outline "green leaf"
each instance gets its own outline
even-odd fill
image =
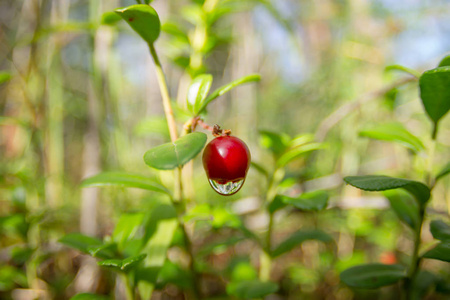
[[[388,190],[383,193],[390,203],[391,208],[392,208],[400,220],[410,227],[415,230],[419,225],[419,209],[416,202],[413,197],[409,194],[401,190]]]
[[[329,242],[333,241],[332,237],[324,232],[320,230],[299,230],[291,235],[291,236],[277,246],[272,252],[271,256],[276,257],[281,255],[293,249],[302,243],[308,240],[316,240],[324,242]]]
[[[285,196],[281,195],[276,195],[274,199],[268,204],[267,208],[269,213],[273,213],[280,209],[284,208],[286,205],[286,204],[283,200]]]
[[[408,131],[400,124],[395,123],[393,124],[387,124],[379,125],[374,128],[361,131],[359,135],[375,139],[387,141],[391,141],[396,142],[416,152],[420,152],[424,150],[424,146],[422,142],[415,136]]]
[[[277,195],[277,197],[281,197],[281,200],[287,205],[291,205],[301,210],[306,211],[318,211],[326,208],[328,201],[329,197],[327,192],[323,191],[313,191],[315,192],[304,193],[297,197],[290,197],[282,195]]]
[[[0,84],[1,84],[10,80],[12,77],[10,73],[5,71],[0,71]]]
[[[187,96],[187,106],[190,111],[195,115],[197,115],[205,100],[212,84],[213,79],[212,75],[208,74],[202,74],[195,77],[192,82],[189,88]]]
[[[438,244],[432,249],[426,252],[422,257],[427,258],[450,262],[450,241],[447,240],[442,242]]]
[[[440,171],[436,177],[435,181],[437,182],[437,181],[450,173],[450,162],[445,166],[444,167],[444,168]]]
[[[157,13],[151,6],[142,4],[137,4],[139,5],[134,5],[121,9],[114,11],[121,16],[132,28],[135,31],[148,43],[152,44],[156,41],[160,33],[160,21]]]
[[[450,55],[449,55],[445,57],[444,57],[440,62],[438,66],[439,67],[450,66]]]
[[[79,250],[85,253],[89,253],[88,248],[92,246],[99,246],[103,244],[99,239],[81,234],[79,233],[72,233],[66,235],[59,240],[59,242],[64,244],[68,246]]]
[[[259,131],[260,137],[260,142],[261,146],[269,150],[277,157],[281,156],[286,150],[288,146],[290,141],[290,137],[286,134],[282,133],[278,133],[265,130],[261,130]]]
[[[417,71],[413,69],[400,65],[396,64],[398,65],[391,65],[386,67],[385,69],[386,71],[397,70],[410,74],[417,78],[419,78],[421,74]]]
[[[101,24],[104,25],[114,26],[117,22],[121,20],[121,16],[114,12],[106,12],[102,15],[101,20]]]
[[[434,238],[442,241],[449,240],[450,240],[450,225],[449,225],[441,220],[433,220],[430,224],[430,230]]]
[[[168,260],[167,260],[162,268],[158,274],[158,284],[157,288],[162,289],[169,283],[173,284],[179,287],[184,290],[191,290],[193,286],[192,278],[191,274],[182,268],[178,265]]]
[[[169,192],[163,185],[152,179],[141,175],[122,172],[104,172],[91,177],[86,179],[81,183],[81,187],[86,188],[86,187],[103,186],[115,186],[137,188],[159,192],[169,194]]]
[[[203,148],[206,142],[207,138],[206,134],[198,132],[194,132],[186,135],[171,143],[164,144],[151,149],[145,153],[144,158],[145,163],[151,167],[161,170],[168,170],[180,167],[195,157]]]
[[[251,281],[246,281],[232,282],[227,285],[227,291],[228,295],[231,295],[243,299],[248,299],[261,298],[273,293],[275,293],[278,289],[278,285],[273,282],[265,282],[257,280],[249,280]]]
[[[265,167],[258,163],[252,162],[251,163],[251,167],[252,167],[267,178],[269,177],[269,173],[268,172],[265,168]]]
[[[402,188],[410,193],[422,204],[426,203],[430,197],[430,189],[424,184],[420,182],[410,180],[379,175],[367,175],[365,176],[349,176],[344,178],[344,181],[353,186],[360,189],[368,191],[382,191],[394,189]]]
[[[283,167],[289,163],[295,160],[312,151],[323,149],[325,147],[324,144],[320,143],[308,143],[289,150],[282,155],[277,161],[278,168],[279,167]]]
[[[105,244],[97,246],[98,245],[92,246],[87,247],[87,251],[91,256],[100,258],[105,259],[109,259],[114,258],[117,254],[117,244],[113,243],[107,243],[109,244]]]
[[[450,66],[443,66],[424,72],[420,78],[419,83],[421,100],[428,115],[435,124],[436,128],[439,120],[447,113],[450,108]],[[434,132],[433,136],[435,136]]]
[[[117,272],[128,272],[138,265],[139,263],[145,259],[146,255],[147,254],[140,254],[142,255],[133,256],[122,260],[118,259],[112,259],[100,261],[99,260],[98,265],[105,267],[107,267]]]
[[[128,241],[133,238],[142,224],[144,217],[144,213],[129,213],[125,214],[122,214],[116,226],[112,235],[112,239],[117,243],[121,252],[125,248]]]
[[[89,293],[80,293],[70,298],[70,300],[108,300],[112,298],[108,298],[110,297],[95,294]]]
[[[237,86],[250,82],[259,81],[261,77],[260,76],[259,74],[251,74],[253,75],[244,76],[221,87],[216,90],[206,98],[202,105],[198,111],[198,113],[200,113],[206,108],[208,104],[220,96],[224,94],[232,89]]]
[[[407,277],[405,266],[399,265],[369,264],[364,264],[366,265],[361,265],[350,268],[344,271],[340,274],[340,278],[342,282],[351,287],[358,288],[365,288],[370,289],[377,288],[393,284],[397,282],[402,279]]]

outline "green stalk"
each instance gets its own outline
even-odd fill
[[[190,258],[189,269],[193,275],[194,285],[194,299],[201,299],[200,294],[200,287],[197,274],[195,269],[194,256],[192,248],[192,243],[187,233],[185,225],[182,219],[182,216],[185,212],[185,204],[183,198],[182,171],[182,167],[179,167],[175,172],[175,185],[174,202],[175,206],[181,207],[181,209],[177,209],[178,221],[184,235],[186,245],[186,250]],[[164,110],[169,129],[171,140],[172,142],[176,141],[178,137],[175,120],[170,100],[166,79],[159,59],[153,44],[149,42],[149,49],[155,64],[155,68],[163,102]]]
[[[421,205],[419,215],[419,226],[415,229],[414,244],[413,255],[411,260],[411,264],[408,276],[404,285],[405,289],[406,299],[411,299],[411,293],[414,287],[417,275],[419,271],[420,264],[422,257],[419,257],[419,252],[421,241],[421,234],[422,228],[425,212],[425,205]]]

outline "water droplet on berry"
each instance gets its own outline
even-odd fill
[[[220,183],[217,181],[210,179],[209,180],[212,188],[218,193],[222,195],[231,195],[239,191],[242,186],[244,182],[244,179],[239,180],[235,181],[230,181],[222,183]]]

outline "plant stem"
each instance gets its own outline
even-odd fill
[[[421,233],[425,212],[425,205],[421,205],[419,213],[419,222],[418,226],[415,230],[414,244],[413,255],[411,261],[411,265],[408,276],[405,283],[405,289],[406,299],[411,299],[411,293],[414,287],[420,264],[422,258],[418,256],[421,242]]]
[[[153,44],[149,42],[149,49],[155,64],[155,68],[158,82],[163,102],[163,106],[169,129],[171,140],[173,143],[178,137],[175,119],[171,105],[170,100],[167,84],[163,70],[159,59]]]
[[[134,300],[135,298],[134,287],[126,274],[120,274],[120,277],[123,282],[125,286],[126,298],[128,300]]]

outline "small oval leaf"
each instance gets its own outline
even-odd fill
[[[403,125],[395,123],[396,124],[385,124],[377,126],[371,129],[364,130],[359,133],[360,136],[362,136],[380,140],[396,142],[416,152],[424,151],[424,146],[422,142],[415,136],[403,127]]]
[[[443,66],[424,72],[420,78],[419,82],[421,99],[427,114],[432,119],[435,124],[449,111],[450,107],[450,66]]]
[[[443,241],[447,240],[450,241],[450,225],[441,220],[433,220],[430,224],[430,230],[434,238]]]
[[[188,162],[196,156],[203,148],[206,142],[207,138],[206,134],[198,132],[194,132],[186,135],[171,143],[164,144],[151,149],[145,153],[144,158],[145,163],[151,167],[161,170],[168,170],[180,167]]]
[[[365,264],[366,265],[361,265],[350,268],[344,271],[340,274],[340,278],[342,282],[351,287],[358,288],[365,288],[370,289],[377,288],[393,284],[406,277],[407,275],[405,267],[401,265]]]
[[[197,114],[210,89],[213,79],[212,75],[208,74],[201,74],[194,78],[189,88],[187,96],[187,104],[188,108],[193,114]]]
[[[168,194],[169,192],[163,185],[150,178],[141,175],[122,172],[104,172],[91,177],[86,179],[81,183],[81,187],[108,186],[117,186],[126,187],[137,188],[159,192]]]
[[[160,33],[160,21],[157,13],[151,6],[142,4],[138,4],[136,5],[132,5],[125,8],[114,11],[121,16],[132,28],[136,32],[148,43],[154,43],[157,39]]]
[[[327,192],[323,191],[316,191],[312,192],[304,193],[296,197],[290,197],[282,195],[277,195],[277,197],[281,197],[282,202],[287,205],[291,205],[301,210],[306,211],[317,211],[321,210],[325,208],[328,202],[329,197]]]
[[[278,245],[272,252],[271,255],[272,257],[276,257],[290,251],[302,243],[308,240],[316,240],[324,242],[329,242],[333,241],[332,237],[326,233],[320,230],[299,230],[291,235],[291,236]]]
[[[275,293],[278,289],[278,285],[273,282],[265,282],[257,280],[244,280],[246,281],[232,282],[227,285],[227,294],[243,299],[248,299],[261,298],[273,293]]]
[[[232,89],[237,86],[250,82],[259,81],[261,78],[259,74],[254,74],[246,76],[245,76],[231,82],[219,88],[207,97],[198,111],[198,113],[201,113],[207,106],[207,105],[218,97],[224,94]]]
[[[379,175],[367,175],[365,176],[349,176],[344,178],[344,181],[353,186],[360,189],[368,191],[382,191],[400,188],[402,188],[406,190],[410,193],[422,204],[426,203],[430,197],[430,189],[423,183],[411,180]]]
[[[445,241],[438,244],[432,249],[426,252],[423,256],[425,258],[434,259],[443,261],[450,262],[450,241]]]

